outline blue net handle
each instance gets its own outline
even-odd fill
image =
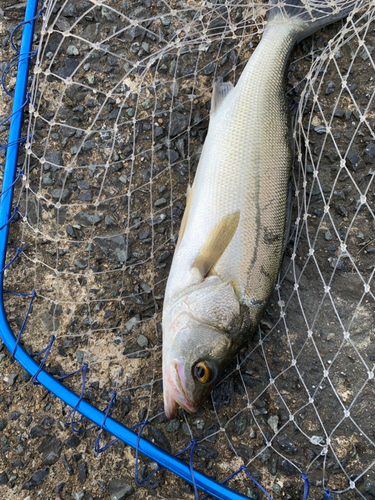
[[[198,471],[192,470],[190,466],[143,438],[139,438],[137,434],[93,406],[70,390],[40,367],[40,363],[36,362],[17,342],[8,322],[4,306],[4,289],[3,291],[4,272],[0,272],[0,335],[8,350],[12,353],[14,357],[33,378],[63,401],[101,428],[139,451],[201,490],[216,498],[223,500],[244,500],[249,498],[233,491]],[[9,221],[11,217],[13,193],[17,167],[24,107],[27,85],[30,57],[34,53],[31,51],[38,0],[28,0],[26,7],[22,38],[18,61],[18,72],[15,90],[9,137],[4,173],[3,187],[0,208],[0,268],[4,271],[9,230]]]

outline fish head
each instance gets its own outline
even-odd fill
[[[172,419],[176,416],[178,404],[189,413],[195,413],[203,403],[209,395],[219,376],[232,357],[227,355],[231,351],[230,347],[231,341],[226,335],[218,330],[187,317],[185,327],[178,331],[173,343],[164,356],[163,365],[164,406],[167,417]]]
[[[178,404],[189,413],[195,413],[206,399],[223,371],[235,354],[233,338],[229,327],[237,328],[237,324],[240,320],[240,307],[231,284],[218,283],[214,279],[211,284],[219,286],[198,286],[189,291],[164,310],[163,317],[163,373],[164,405],[167,418],[173,418],[177,415]]]

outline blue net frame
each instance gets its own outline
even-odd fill
[[[240,473],[244,473],[268,500],[272,500],[269,494],[250,474],[247,468],[243,466],[219,483],[193,468],[194,451],[197,444],[194,439],[181,451],[174,456],[146,440],[141,434],[148,422],[144,420],[130,429],[112,418],[116,403],[116,394],[114,390],[107,406],[101,411],[83,399],[88,365],[84,363],[79,369],[72,373],[55,378],[43,369],[45,363],[56,338],[52,335],[48,346],[40,352],[29,355],[20,344],[20,340],[37,294],[33,289],[31,293],[22,293],[3,290],[4,273],[22,253],[22,248],[8,245],[9,225],[20,220],[18,206],[12,211],[13,192],[16,184],[25,173],[22,169],[17,170],[17,166],[19,150],[29,138],[21,136],[24,109],[30,101],[30,94],[26,91],[30,60],[36,57],[37,51],[32,51],[32,42],[36,20],[43,15],[43,5],[38,9],[39,0],[29,0],[26,7],[25,20],[17,25],[11,34],[10,43],[16,54],[6,67],[1,76],[1,84],[7,95],[13,98],[13,106],[12,113],[0,123],[1,125],[10,119],[10,132],[7,144],[0,144],[0,150],[7,150],[2,191],[0,197],[0,335],[5,345],[12,355],[31,376],[31,382],[35,385],[42,385],[72,408],[65,422],[75,434],[98,429],[94,447],[95,453],[101,453],[120,440],[134,448],[136,453],[135,478],[136,485],[142,485],[164,467],[193,485],[195,498],[199,500],[199,490],[206,493],[204,500],[215,498],[223,500],[239,500],[248,498],[226,487],[225,484]],[[14,335],[8,322],[4,306],[4,294],[11,294],[30,298],[25,318],[17,336]],[[140,452],[158,463],[159,467],[146,477],[139,481],[139,456]],[[60,382],[65,379],[80,373],[82,377],[81,393],[77,395]],[[14,66],[18,68],[15,91],[13,95],[6,87],[6,77]],[[308,500],[310,486],[307,474],[301,473],[304,484],[303,500]],[[14,33],[23,26],[21,48],[17,48],[13,40]],[[101,448],[100,441],[103,430],[115,437]],[[16,252],[6,264],[6,254],[10,246]],[[189,464],[184,463],[178,457],[189,451]],[[326,500],[331,498],[331,490],[325,489]],[[88,427],[82,427],[83,422],[92,422]],[[81,414],[76,420],[76,413]],[[41,361],[35,360],[41,356]]]

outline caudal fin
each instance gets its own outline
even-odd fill
[[[268,17],[268,26],[278,22],[288,21],[297,24],[300,34],[296,40],[299,41],[317,31],[325,26],[335,22],[345,17],[351,12],[361,7],[365,2],[365,0],[270,0],[271,5]]]

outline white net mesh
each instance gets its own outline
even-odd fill
[[[24,251],[6,273],[6,289],[22,292],[38,292],[22,340],[34,353],[47,346],[52,332],[57,338],[45,368],[55,374],[71,373],[85,361],[89,366],[85,398],[102,408],[108,402],[113,388],[123,399],[113,415],[129,427],[147,418],[146,436],[175,453],[186,446],[193,436],[198,442],[194,465],[221,481],[243,464],[271,495],[302,499],[301,471],[308,474],[312,498],[324,498],[324,488],[341,492],[340,498],[368,498],[375,493],[372,405],[375,351],[373,340],[375,228],[372,187],[375,157],[374,90],[374,4],[301,43],[294,52],[288,72],[288,96],[296,109],[296,159],[293,171],[295,198],[292,230],[278,284],[257,335],[239,355],[196,416],[187,416],[181,409],[177,418],[169,423],[163,414],[161,372],[161,312],[165,285],[184,208],[186,188],[193,178],[208,125],[212,80],[219,75],[235,84],[246,62],[259,41],[268,6],[246,2],[128,2],[47,3],[34,73],[24,168],[25,174],[14,196],[23,218],[11,228],[10,242]],[[21,327],[29,299],[8,296],[6,306],[15,333]],[[231,488],[257,498],[259,492],[243,474],[230,481]],[[165,496],[173,490],[173,481],[159,486]],[[80,392],[80,378],[66,383]],[[110,460],[111,448],[99,460]],[[127,454],[129,471],[135,458]],[[149,473],[154,465],[147,460]]]

